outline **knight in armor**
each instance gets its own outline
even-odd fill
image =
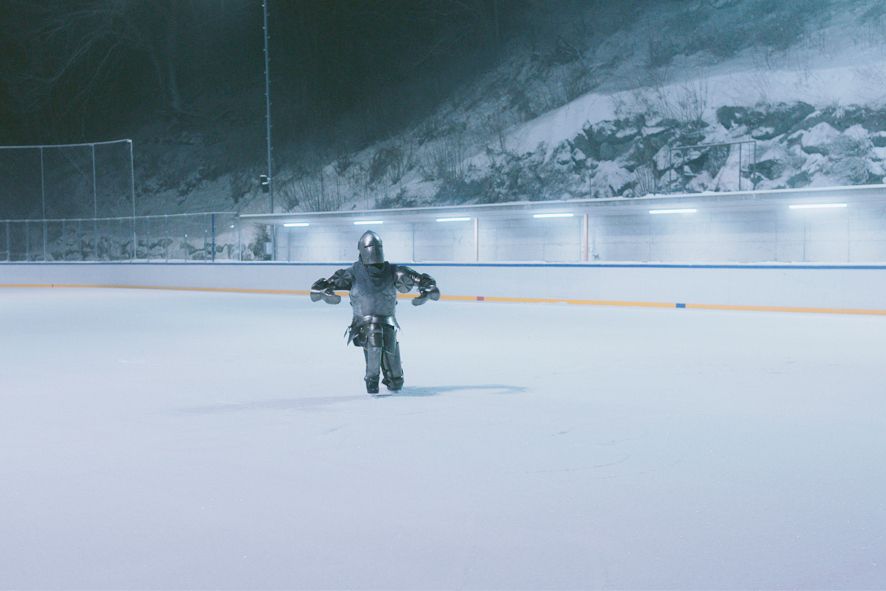
[[[353,319],[347,331],[349,342],[363,348],[366,365],[365,380],[367,392],[374,395],[378,394],[380,371],[383,377],[382,382],[391,393],[402,388],[404,379],[396,333],[399,326],[394,315],[397,303],[397,292],[407,293],[416,288],[419,295],[412,300],[412,304],[418,306],[430,300],[439,300],[440,293],[435,281],[430,275],[417,272],[407,266],[392,264],[385,260],[381,238],[374,232],[367,230],[358,241],[359,258],[351,267],[338,270],[331,277],[315,281],[311,289],[311,300],[315,302],[321,300],[329,304],[337,304],[342,300],[335,290],[345,290],[350,292],[350,302],[353,312]]]

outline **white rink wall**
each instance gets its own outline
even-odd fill
[[[415,269],[434,275],[445,296],[598,300],[629,303],[645,302],[671,304],[876,310],[886,310],[886,265],[817,265],[783,264],[749,265],[597,264],[556,265],[548,264],[458,264],[453,263],[411,264]],[[334,263],[24,263],[0,264],[0,286],[53,285],[190,288],[205,289],[306,291],[316,278],[328,275],[348,262]]]
[[[388,256],[395,260],[431,262],[509,262],[532,261],[552,263],[606,262],[707,263],[802,263],[861,264],[886,261],[886,185],[648,196],[643,198],[529,202],[353,212],[242,215],[243,228],[276,226],[276,262],[318,262],[350,258],[360,235],[369,228],[382,234]]]

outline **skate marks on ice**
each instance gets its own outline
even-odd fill
[[[393,394],[396,397],[427,397],[458,392],[490,394],[494,395],[526,393],[527,388],[522,386],[516,386],[500,384],[490,384],[486,385],[457,385],[435,386],[406,386],[400,391]]]
[[[242,412],[263,411],[309,411],[336,404],[378,399],[404,397],[426,397],[457,392],[490,394],[495,395],[522,393],[528,391],[526,387],[497,384],[484,385],[415,386],[406,386],[401,391],[382,396],[374,396],[366,394],[339,396],[305,397],[242,401],[243,402],[222,402],[206,405],[186,407],[175,409],[175,414],[194,415],[211,415]]]
[[[286,411],[290,410],[309,411],[336,404],[351,402],[371,398],[367,395],[356,395],[352,396],[332,396],[288,398],[264,400],[252,400],[240,402],[220,403],[198,406],[186,407],[175,409],[175,414],[196,415],[210,415],[241,412],[264,411]]]

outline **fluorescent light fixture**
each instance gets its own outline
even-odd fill
[[[470,217],[451,217],[449,218],[437,218],[435,222],[459,222],[470,221],[473,219]]]
[[[284,226],[289,228],[294,227],[306,227],[310,226],[310,223],[306,222],[290,222],[292,223],[287,223],[283,224]]]
[[[817,203],[813,204],[795,204],[789,205],[789,209],[823,209],[844,208],[848,207],[846,203]]]
[[[533,214],[533,217],[538,219],[551,218],[567,218],[574,217],[575,213],[542,213],[538,214]]]
[[[697,209],[691,208],[683,208],[679,209],[659,209],[649,210],[649,213],[654,215],[661,214],[692,214],[697,212]]]
[[[355,225],[379,225],[383,224],[383,221],[379,220],[360,220],[352,222]]]

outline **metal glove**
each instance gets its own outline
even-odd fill
[[[434,284],[433,286],[419,289],[419,296],[412,300],[412,305],[416,306],[423,305],[429,299],[437,302],[440,298],[440,291]]]
[[[322,299],[326,304],[339,304],[342,297],[334,293],[334,286],[328,279],[318,279],[312,286],[310,296],[312,302],[316,302]]]

